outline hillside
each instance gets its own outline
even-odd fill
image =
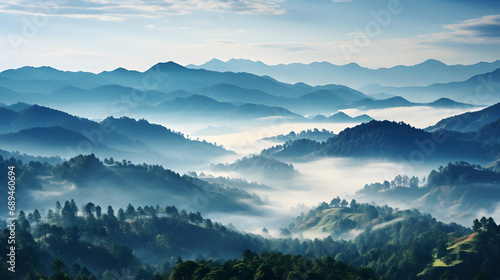
[[[320,142],[322,142],[326,140],[331,137],[333,137],[336,135],[332,132],[334,131],[329,131],[325,129],[322,129],[321,131],[316,128],[312,129],[301,131],[298,134],[293,131],[288,134],[284,135],[281,134],[276,136],[263,138],[262,140],[274,141],[276,142],[281,141],[286,142],[292,140],[304,139],[308,139]]]
[[[151,124],[145,120],[137,121],[128,117],[117,119],[110,117],[99,123],[84,118],[80,118],[61,111],[37,105],[31,106],[17,106],[21,110],[17,112],[0,107],[0,114],[4,121],[0,126],[0,133],[6,134],[2,139],[6,149],[14,151],[24,148],[21,152],[33,154],[44,153],[43,155],[50,156],[49,150],[62,157],[68,158],[81,153],[93,152],[102,157],[126,158],[132,160],[142,162],[147,157],[157,163],[169,163],[174,158],[197,161],[209,161],[221,156],[228,155],[233,153],[222,148],[209,143],[191,140],[162,126]],[[50,132],[53,127],[60,127],[57,131],[60,135],[54,134],[42,135]],[[17,142],[24,143],[24,147],[19,146]]]
[[[254,155],[255,156],[244,157],[235,161],[235,162],[228,164],[220,164],[212,166],[215,171],[238,172],[253,180],[264,181],[269,181],[287,179],[295,177],[298,174],[293,165],[282,162],[275,159],[262,156]]]
[[[463,114],[457,115],[443,119],[434,125],[426,128],[425,131],[434,131],[439,129],[443,129],[452,131],[465,132],[471,132],[476,131],[483,126],[496,121],[500,118],[500,103],[496,104],[488,107],[478,111],[472,112],[468,112]]]
[[[278,157],[284,157],[301,155],[311,157],[352,157],[375,158],[385,158],[408,159],[418,152],[421,160],[436,161],[449,160],[473,160],[481,162],[488,162],[497,158],[500,150],[498,146],[457,139],[450,137],[443,137],[443,135],[432,134],[423,130],[417,129],[406,124],[387,121],[372,121],[341,131],[336,137],[328,139],[325,143],[309,143],[305,149],[293,142],[289,142],[283,145],[279,145],[263,151],[262,153],[268,156]],[[425,143],[433,140],[433,152],[424,153],[421,143]],[[291,148],[295,152],[288,152]],[[440,139],[438,141],[431,139]]]
[[[193,160],[212,160],[218,157],[234,154],[234,152],[228,151],[223,148],[204,141],[198,141],[187,139],[181,133],[177,133],[161,125],[149,123],[146,119],[137,120],[126,117],[117,118],[109,117],[101,122],[101,125],[111,125],[115,131],[128,137],[137,139],[165,155],[181,158],[185,158]]]
[[[238,212],[258,215],[259,210],[253,206],[262,203],[258,197],[250,195],[242,190],[221,186],[212,185],[187,176],[182,176],[170,170],[158,165],[135,165],[125,160],[116,162],[113,158],[102,161],[93,154],[84,156],[80,155],[55,165],[45,164],[17,165],[18,179],[18,185],[24,187],[19,189],[17,194],[26,198],[18,202],[20,208],[30,209],[37,208],[44,208],[55,199],[63,199],[69,195],[75,196],[101,204],[112,205],[117,205],[124,199],[138,203],[145,204],[170,203],[191,211],[216,212]],[[7,193],[0,195],[1,199],[6,199]],[[98,196],[94,194],[103,192],[107,195]],[[52,195],[41,195],[48,192]]]
[[[274,116],[291,118],[297,120],[304,120],[302,116],[294,113],[282,107],[272,107],[264,105],[247,103],[238,106],[228,102],[220,102],[207,96],[199,95],[193,95],[185,98],[180,97],[172,100],[165,100],[152,106],[143,105],[133,110],[135,112],[145,114],[157,113],[167,117],[174,118],[193,119],[206,118],[216,120],[251,120],[257,118],[272,117]]]
[[[374,201],[378,203],[386,203],[408,207],[416,207],[444,221],[461,223],[466,225],[482,211],[494,211],[500,195],[500,173],[475,165],[462,162],[455,162],[431,171],[425,178],[408,178],[408,176],[397,176],[392,182],[374,183],[365,185],[363,189],[356,192],[356,198],[361,201]],[[419,180],[422,184],[418,184]]]

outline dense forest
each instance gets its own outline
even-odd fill
[[[282,229],[284,238],[264,238],[259,235],[248,234],[205,218],[198,212],[194,213],[179,209],[173,205],[159,206],[148,205],[135,207],[131,204],[116,211],[111,206],[103,207],[89,202],[80,210],[75,200],[56,202],[54,208],[42,213],[36,209],[32,212],[19,211],[16,229],[16,256],[23,264],[16,267],[15,275],[8,272],[5,257],[9,252],[7,246],[1,247],[2,279],[103,279],[121,279],[118,275],[129,275],[139,279],[236,279],[281,279],[286,272],[287,278],[300,277],[299,273],[320,279],[419,279],[423,274],[430,279],[438,279],[443,275],[454,275],[466,266],[468,274],[494,276],[498,268],[492,264],[498,259],[499,230],[492,218],[473,222],[473,228],[478,234],[471,235],[472,231],[456,224],[447,225],[415,210],[401,210],[356,203],[334,198],[330,204],[325,203],[296,219],[289,229]],[[300,227],[301,221],[324,216],[330,209],[340,209],[348,215],[332,218],[331,223],[340,223],[345,231],[357,232],[347,241],[336,241],[330,236],[312,239],[293,237]],[[4,229],[0,236],[2,244],[7,244],[10,230]],[[8,225],[2,220],[3,228]],[[464,243],[464,236],[469,245]]]
[[[360,190],[356,192],[356,197],[362,201],[374,201],[380,203],[387,203],[392,205],[411,206],[424,210],[443,221],[454,221],[469,225],[470,220],[474,219],[480,211],[489,211],[494,212],[500,197],[500,174],[495,164],[488,167],[460,161],[441,166],[430,172],[427,177],[419,178],[413,176],[399,175],[390,181],[367,184]]]
[[[100,178],[115,178],[123,190],[139,183],[134,178],[150,178],[148,187],[170,192],[168,204],[160,205],[122,203],[119,207],[87,201],[82,204],[74,199],[53,202],[50,209],[25,208],[18,212],[16,224],[16,274],[9,272],[7,258],[11,250],[7,245],[0,247],[0,259],[2,263],[2,279],[71,279],[86,280],[141,279],[145,280],[178,279],[455,279],[493,279],[498,274],[499,230],[493,218],[469,219],[472,229],[453,223],[446,224],[416,209],[403,210],[333,197],[329,203],[325,202],[290,221],[289,226],[280,229],[279,235],[271,236],[265,228],[260,235],[240,231],[230,224],[225,225],[210,219],[210,208],[204,208],[200,211],[178,205],[179,199],[173,194],[187,192],[186,187],[215,192],[224,200],[239,198],[259,200],[241,189],[226,187],[236,181],[241,186],[263,188],[267,186],[225,178],[214,178],[209,182],[204,180],[204,176],[182,176],[161,166],[147,165],[135,165],[127,161],[100,160],[93,155],[79,156],[55,165],[45,162],[32,161],[25,163],[14,158],[0,158],[1,169],[13,165],[17,167],[18,183],[36,190],[44,187],[39,177],[48,175],[52,180],[71,181],[85,190],[91,188],[91,182],[104,182]],[[440,189],[445,185],[495,183],[499,178],[497,172],[463,162],[455,162],[431,172],[425,181],[415,177],[399,176],[382,186],[389,188],[406,188],[411,190]],[[0,243],[7,244],[10,235],[9,222],[1,219]],[[20,190],[21,195],[29,195],[29,189]]]

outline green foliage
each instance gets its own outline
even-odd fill
[[[465,162],[456,162],[454,163],[450,163],[439,171],[434,170],[429,174],[428,179],[428,183],[429,187],[438,187],[444,185],[461,185],[483,183],[492,183],[500,181],[500,173],[495,172],[483,169],[481,166],[475,165],[470,164]]]
[[[174,280],[194,279],[217,280],[233,279],[264,280],[301,279],[313,279],[317,280],[328,279],[335,279],[344,280],[354,279],[358,280],[367,279],[377,279],[372,271],[365,268],[356,268],[335,260],[331,257],[325,256],[319,259],[317,258],[311,260],[300,256],[284,255],[280,253],[267,253],[255,254],[246,249],[241,260],[231,260],[221,264],[214,262],[205,263],[188,261],[179,263],[174,267],[173,272],[169,279]]]

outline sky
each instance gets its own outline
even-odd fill
[[[99,72],[120,67],[142,71],[159,62],[174,61],[180,64],[202,64],[214,58],[226,61],[232,58],[240,58],[263,62],[270,65],[324,61],[340,65],[354,62],[369,68],[391,67],[397,65],[413,65],[432,58],[451,64],[472,64],[482,61],[492,62],[500,58],[500,0],[285,0],[139,0],[129,1],[107,0],[44,0],[38,1],[16,0],[0,1],[0,71],[25,66],[51,66],[62,70]]]

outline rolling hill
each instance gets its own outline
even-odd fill
[[[351,157],[374,158],[388,158],[412,161],[417,160],[421,161],[466,160],[471,160],[483,163],[495,160],[500,154],[500,146],[486,144],[453,138],[437,134],[433,134],[406,124],[387,121],[371,121],[342,131],[336,137],[328,139],[325,143],[310,141],[305,145],[296,141],[288,142],[262,151],[262,155],[277,157],[301,156],[309,158],[326,157]]]
[[[469,112],[462,114],[443,119],[434,125],[429,127],[424,130],[428,131],[433,131],[443,129],[451,131],[466,132],[471,132],[476,131],[483,126],[490,123],[497,121],[500,117],[500,103],[496,104],[481,110],[473,112]]]
[[[154,125],[144,120],[139,121],[129,118],[116,119],[111,117],[99,123],[84,118],[80,118],[58,110],[36,105],[32,105],[18,112],[0,107],[0,115],[4,120],[0,126],[0,133],[4,133],[5,138],[3,143],[12,151],[29,152],[22,150],[23,146],[16,145],[16,139],[30,147],[37,147],[41,150],[30,149],[29,153],[36,155],[40,152],[48,153],[42,149],[46,147],[60,156],[68,157],[66,147],[70,147],[75,153],[78,147],[82,148],[82,153],[97,149],[96,153],[103,157],[128,158],[135,161],[143,161],[148,158],[156,163],[165,162],[171,162],[172,158],[177,158],[181,160],[206,161],[214,160],[218,157],[233,153],[209,143],[191,140],[160,125]],[[49,136],[37,137],[37,134],[49,133],[54,139],[44,139]],[[61,139],[57,140],[57,133],[61,133]],[[72,152],[69,156],[77,155]]]

